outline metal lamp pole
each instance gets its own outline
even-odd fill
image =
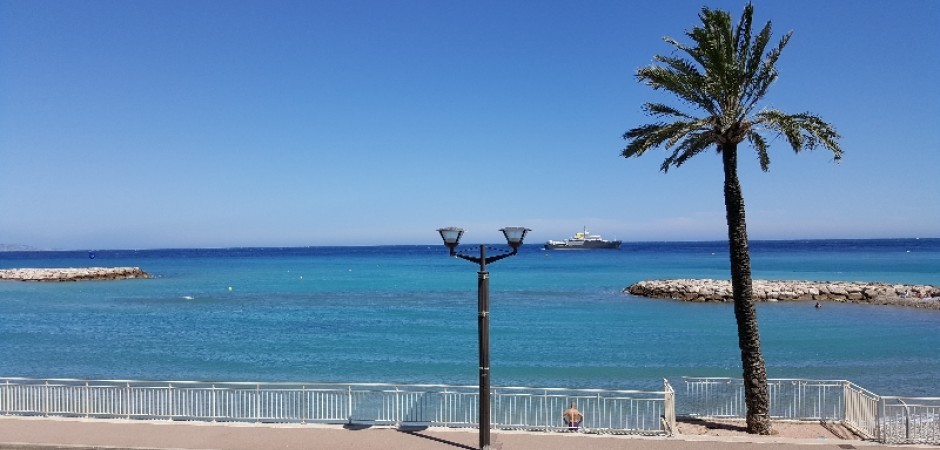
[[[479,245],[479,257],[457,251],[457,246],[464,230],[456,227],[446,227],[438,230],[451,255],[455,257],[479,264],[478,279],[478,338],[479,372],[479,442],[481,450],[488,450],[490,446],[490,427],[491,423],[490,392],[489,318],[489,274],[485,265],[517,254],[526,234],[530,229],[523,227],[508,227],[501,229],[511,249],[487,258],[485,245]]]

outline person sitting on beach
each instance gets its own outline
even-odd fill
[[[569,431],[577,431],[583,421],[584,416],[577,408],[575,402],[572,402],[569,408],[565,410],[562,414],[563,420]]]

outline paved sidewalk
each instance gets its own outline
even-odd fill
[[[276,425],[258,424],[76,419],[0,416],[0,450],[65,449],[163,449],[214,450],[319,449],[329,450],[362,449],[440,450],[472,450],[478,447],[478,434],[476,429],[431,429],[407,431],[384,427],[353,429],[328,425]],[[893,448],[940,448],[924,446],[889,446],[866,442],[831,439],[787,439],[771,437],[710,437],[696,436],[652,437],[499,431],[495,429],[492,433],[492,450],[647,450],[741,450],[755,448],[766,450],[834,450]]]

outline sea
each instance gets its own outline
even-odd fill
[[[477,265],[448,255],[444,245],[1,252],[0,268],[136,266],[153,275],[151,279],[50,283],[0,281],[0,377],[154,380],[316,382],[476,385],[478,376],[477,331]],[[727,242],[626,242],[620,250],[547,251],[534,244],[524,245],[518,255],[489,264],[492,386],[659,390],[665,378],[679,389],[683,377],[741,377],[734,312],[731,303],[696,303],[635,297],[622,290],[643,279],[730,277]],[[940,310],[835,303],[775,302],[757,305],[762,347],[769,377],[852,381],[880,395],[940,397]],[[750,245],[754,279],[879,282],[940,285],[940,239],[882,239],[874,240],[823,240],[751,241]],[[479,245],[467,245],[461,250],[478,255]]]

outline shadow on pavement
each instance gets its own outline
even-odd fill
[[[399,431],[406,434],[440,443],[452,446],[458,448],[469,450],[476,450],[476,447],[472,447],[467,445],[443,439],[438,437],[422,434],[416,431],[411,431],[404,429],[400,429]]]

